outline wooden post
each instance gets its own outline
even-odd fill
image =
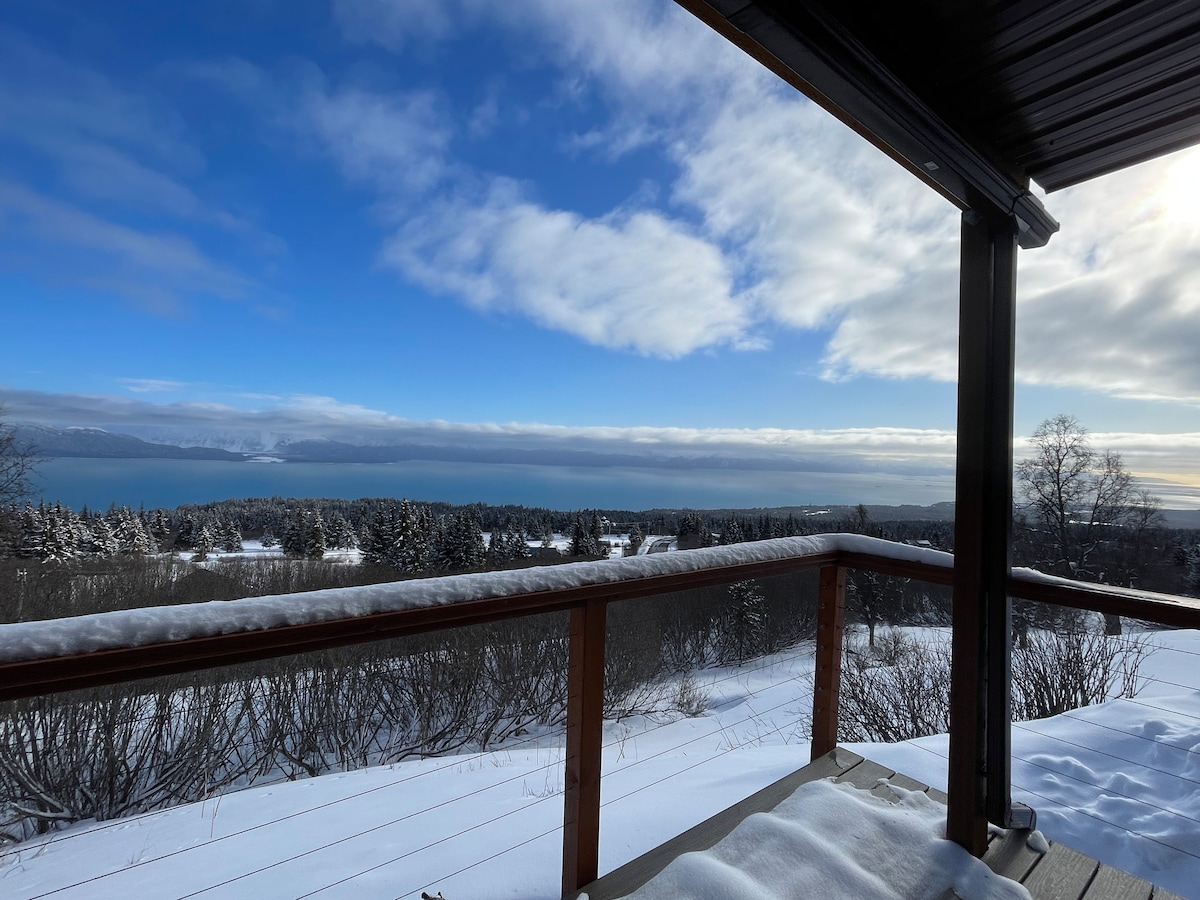
[[[603,701],[604,692],[605,636],[607,601],[595,598],[571,610],[570,621],[564,811],[562,888],[564,896],[598,878],[598,857]]]
[[[825,566],[820,569],[818,612],[813,701],[811,759],[814,760],[835,748],[837,744],[841,671],[844,631],[844,620],[846,569],[840,566]]]
[[[1010,628],[1007,584],[1010,568],[1013,460],[1012,437],[1015,312],[1016,223],[997,211],[967,211],[962,220],[953,626],[947,836],[978,856],[986,849],[987,819],[1006,825],[1009,813],[1009,672]]]

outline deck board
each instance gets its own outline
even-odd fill
[[[583,892],[592,900],[617,900],[637,890],[681,854],[709,849],[732,831],[742,820],[755,813],[771,811],[803,784],[825,778],[848,783],[889,800],[899,799],[889,786],[922,791],[942,803],[946,794],[839,747],[586,886],[583,890],[566,895],[565,900],[574,900]],[[1174,893],[1153,887],[1150,883],[1096,861],[1061,844],[1050,842],[1050,851],[1044,854],[1028,847],[1029,832],[1012,831],[992,835],[982,860],[996,873],[1024,884],[1036,900],[1183,900]],[[940,900],[957,900],[952,890]]]
[[[1099,866],[1098,862],[1061,844],[1055,843],[1022,882],[1036,900],[1079,900],[1090,886]]]
[[[1035,865],[1041,861],[1042,854],[1029,848],[1027,834],[1013,830],[992,840],[982,859],[997,874],[1022,883]]]
[[[1083,896],[1082,900],[1150,900],[1153,888],[1150,884],[1130,874],[1106,865],[1101,864],[1091,884]]]

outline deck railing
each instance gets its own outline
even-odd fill
[[[862,570],[944,585],[953,583],[952,555],[854,535],[827,535],[808,538],[791,538],[609,561],[429,579],[210,604],[125,611],[67,619],[0,626],[0,700],[10,700],[265,659],[555,611],[570,610],[563,847],[563,892],[570,893],[598,876],[602,723],[607,605],[612,602],[815,569],[820,571],[812,726],[813,758],[836,747],[847,571]],[[1010,574],[1011,597],[1145,620],[1167,626],[1200,628],[1200,601],[1142,591],[1079,583],[1018,569]],[[977,727],[957,716],[951,706],[951,727]],[[950,795],[949,804],[972,801]]]

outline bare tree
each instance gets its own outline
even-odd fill
[[[38,459],[35,448],[19,440],[13,426],[2,422],[5,409],[0,404],[0,507],[23,500],[32,494],[32,479]]]
[[[1017,480],[1027,505],[1029,536],[1035,566],[1047,572],[1087,581],[1128,583],[1135,579],[1144,563],[1146,534],[1160,525],[1159,500],[1139,488],[1117,452],[1093,450],[1087,430],[1074,416],[1061,414],[1043,421],[1032,434],[1034,456],[1017,463]],[[1108,633],[1120,633],[1119,618],[1105,617]]]

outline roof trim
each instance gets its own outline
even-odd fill
[[[787,23],[772,13],[769,3],[740,0],[676,0],[682,6],[920,178],[961,209],[972,209],[989,216],[999,213],[1017,220],[1020,247],[1043,247],[1060,226],[1028,188],[1028,180],[1017,172],[1004,169],[963,135],[954,130],[820,6],[811,2],[789,6]]]

